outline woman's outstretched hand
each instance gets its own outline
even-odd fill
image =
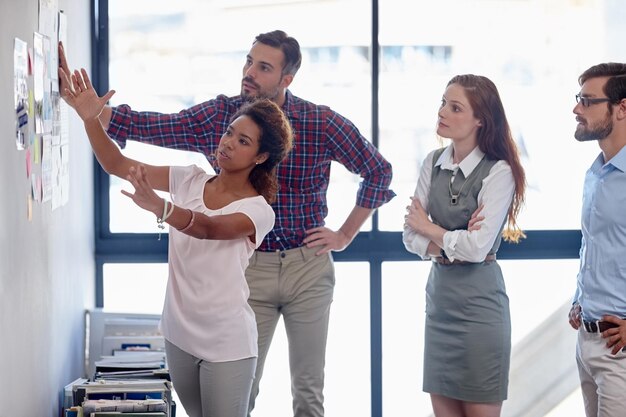
[[[102,97],[98,96],[91,83],[86,71],[83,67],[79,73],[76,69],[71,75],[66,73],[60,66],[59,70],[60,76],[64,79],[62,85],[71,85],[73,89],[64,88],[64,96],[69,105],[74,108],[83,121],[97,119],[106,104],[115,93],[112,89]]]
[[[72,105],[68,100],[69,95],[68,95],[67,91],[71,91],[73,93],[73,88],[69,78],[70,71],[66,56],[64,47],[61,41],[58,44],[58,48],[59,66],[58,70],[59,80],[59,87],[61,98],[67,102],[71,107]]]
[[[133,186],[135,190],[134,194],[124,190],[120,191],[125,195],[132,199],[135,204],[144,209],[153,213],[158,217],[162,217],[164,203],[162,198],[158,196],[151,185],[147,176],[147,171],[145,165],[138,165],[138,167],[131,167],[126,178]]]

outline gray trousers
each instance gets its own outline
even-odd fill
[[[245,417],[248,410],[248,402],[256,365],[256,357],[227,362],[208,362],[198,358],[182,350],[170,342],[166,340],[165,346],[169,370],[173,385],[189,417]]]
[[[256,374],[252,388],[249,407],[250,413],[254,408],[265,361],[278,320],[283,316],[289,347],[289,358],[294,417],[320,417],[324,415],[323,398],[325,355],[330,311],[335,283],[334,268],[331,253],[315,257],[315,252],[320,250],[304,247],[280,252],[255,252],[246,271],[246,275],[250,291],[249,303],[255,313],[257,323],[259,355],[257,365]]]

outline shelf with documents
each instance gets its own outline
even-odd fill
[[[79,378],[66,386],[64,394],[64,408],[66,417],[101,417],[108,416],[175,417],[176,405],[172,398],[172,387],[166,363],[164,340],[158,329],[160,315],[108,313],[98,309],[86,311],[85,346],[86,344],[85,369],[86,378]]]

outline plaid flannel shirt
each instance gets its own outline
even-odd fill
[[[272,206],[276,214],[275,228],[266,236],[258,250],[265,251],[285,250],[300,247],[308,229],[323,226],[328,211],[326,197],[330,174],[331,161],[337,161],[353,173],[360,175],[363,179],[357,192],[356,205],[374,209],[391,200],[396,194],[389,189],[392,177],[392,166],[370,142],[365,139],[351,122],[328,107],[311,103],[294,96],[288,90],[283,108],[294,130],[294,146],[287,158],[279,164],[277,171],[279,186],[276,202]],[[114,107],[108,133],[123,149],[127,139],[164,147],[199,152],[205,155],[216,169],[214,155],[221,137],[230,122],[231,117],[244,102],[241,96],[229,97],[220,94],[215,99],[199,104],[175,114],[164,114],[152,112],[136,112],[126,105]]]

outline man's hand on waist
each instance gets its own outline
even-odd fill
[[[569,323],[573,329],[578,330],[581,324],[581,309],[580,304],[576,302],[572,306],[568,315]]]
[[[345,233],[340,230],[338,231],[334,231],[324,226],[310,229],[306,231],[307,236],[302,242],[309,248],[320,247],[320,250],[316,252],[317,256],[333,251],[342,251],[348,246],[351,240]]]
[[[610,348],[613,355],[615,355],[625,347],[626,347],[626,320],[620,318],[612,315],[606,315],[602,317],[602,321],[604,321],[615,324],[619,327],[610,328],[602,333],[602,337],[606,339],[607,343],[607,348]]]

